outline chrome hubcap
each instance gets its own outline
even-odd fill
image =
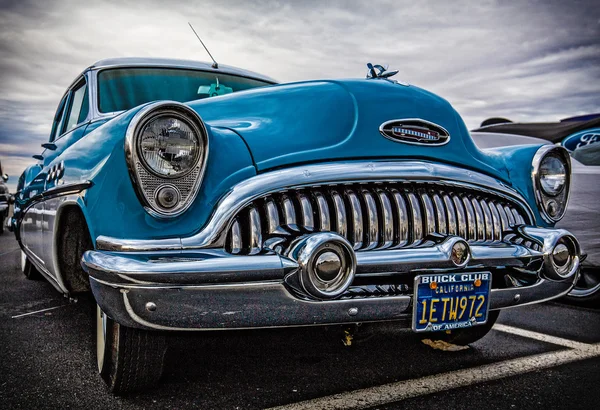
[[[97,357],[98,371],[102,372],[104,362],[104,358],[106,345],[106,336],[107,318],[105,314],[97,304],[96,327],[96,333]]]

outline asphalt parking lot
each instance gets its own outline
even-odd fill
[[[502,312],[497,329],[468,349],[455,352],[435,350],[421,343],[412,333],[387,324],[361,328],[352,347],[342,346],[342,328],[336,326],[298,329],[176,334],[171,336],[167,367],[161,384],[150,391],[125,397],[114,397],[108,393],[96,372],[90,297],[81,297],[74,303],[62,297],[46,281],[28,281],[20,272],[20,251],[11,233],[5,233],[0,240],[0,407],[10,409],[53,408],[122,409],[165,408],[235,409],[280,407],[285,409],[364,408],[390,409],[395,408],[428,409],[440,407],[474,409],[568,408],[573,409],[596,408],[600,398],[600,310],[583,309],[558,303],[549,303]]]

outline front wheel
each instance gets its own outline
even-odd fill
[[[159,333],[126,327],[115,322],[110,318],[97,305],[96,312],[96,340],[98,369],[101,376],[108,386],[111,392],[118,395],[147,388],[157,383],[163,373],[164,359],[167,347],[165,335]]]
[[[600,268],[595,269],[587,267],[582,268],[578,279],[574,287],[565,298],[565,300],[572,304],[587,307],[600,307]]]
[[[449,331],[426,333],[421,334],[421,339],[429,339],[433,341],[441,341],[460,346],[466,346],[479,340],[488,334],[497,320],[500,312],[499,310],[489,312],[487,321],[485,324],[476,326],[469,328],[458,329]]]

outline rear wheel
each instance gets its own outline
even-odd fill
[[[40,273],[31,262],[25,253],[21,249],[21,268],[22,272],[27,279],[32,280],[38,280],[42,278]]]
[[[98,371],[112,393],[119,395],[138,390],[144,389],[156,384],[162,375],[167,344],[165,336],[160,333],[125,327],[115,322],[110,318],[97,305],[96,312],[96,338]]]
[[[429,339],[433,341],[441,341],[460,346],[466,346],[479,340],[488,334],[497,320],[500,312],[499,310],[489,312],[487,321],[485,324],[476,326],[470,328],[447,331],[442,332],[422,333],[421,336],[422,339]]]

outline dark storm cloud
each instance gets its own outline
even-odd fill
[[[600,14],[595,1],[532,1],[514,2],[486,0],[445,2],[384,0],[380,1],[183,1],[179,2],[114,0],[82,3],[74,0],[28,1],[0,1],[0,154],[4,168],[16,178],[49,133],[54,111],[65,89],[85,67],[102,58],[122,56],[158,56],[207,60],[206,56],[187,26],[187,20],[192,22],[218,61],[264,73],[281,81],[364,76],[366,61],[381,63],[401,71],[397,78],[441,94],[454,105],[470,127],[475,127],[486,117],[501,116],[524,121],[548,120],[600,110]]]

